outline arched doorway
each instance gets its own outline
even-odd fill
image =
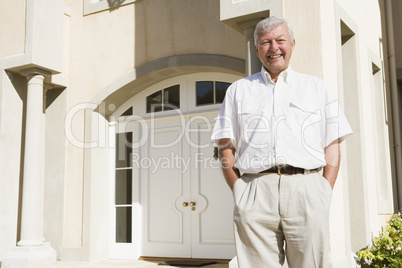
[[[156,84],[142,91],[124,103],[114,114],[116,120],[111,125],[111,131],[116,139],[116,149],[114,157],[115,171],[111,186],[114,190],[114,196],[111,208],[114,217],[111,230],[113,241],[111,248],[111,257],[128,258],[142,256],[232,259],[235,254],[234,250],[232,217],[233,205],[231,193],[224,180],[220,170],[219,163],[214,157],[214,149],[210,141],[211,132],[226,88],[239,77],[233,75],[213,73],[200,73],[171,78]]]

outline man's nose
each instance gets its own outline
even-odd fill
[[[278,48],[278,43],[276,41],[272,41],[270,46],[270,50],[272,51],[276,51]]]

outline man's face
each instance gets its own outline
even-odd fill
[[[256,52],[258,57],[265,68],[270,74],[272,79],[276,80],[280,73],[288,68],[290,59],[295,45],[295,40],[292,41],[286,24],[280,24],[270,31],[271,32],[261,34],[255,47]]]

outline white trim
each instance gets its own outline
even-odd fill
[[[242,77],[230,74],[210,72],[206,72],[204,73],[198,73],[180,76],[168,79],[155,84],[132,97],[118,108],[116,110],[112,115],[117,117],[133,105],[133,114],[143,117],[145,119],[151,115],[146,113],[146,97],[155,92],[174,85],[180,85],[180,109],[181,113],[186,114],[195,112],[196,113],[213,110],[219,110],[221,104],[214,104],[210,105],[196,106],[195,81],[215,81],[232,83]],[[177,115],[177,111],[170,110],[161,112],[155,113],[155,117],[163,117],[167,115]]]
[[[377,145],[373,148],[376,152],[372,155],[375,157],[376,169],[377,175],[375,176],[376,180],[377,204],[377,209],[378,215],[391,215],[393,212],[392,177],[390,173],[391,169],[390,155],[388,143],[389,144],[388,122],[386,106],[386,91],[383,82],[384,81],[383,74],[383,63],[380,57],[382,55],[377,55],[368,48],[368,64],[370,73],[369,76],[371,80],[370,83],[370,87],[372,103],[370,107],[373,108],[372,112],[373,124],[376,132],[374,136],[373,144]],[[375,74],[373,74],[372,64],[375,64],[380,70]]]

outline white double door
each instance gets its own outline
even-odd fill
[[[141,244],[140,255],[147,256],[197,258],[214,258],[231,259],[235,256],[233,237],[233,204],[231,192],[226,184],[219,166],[218,160],[214,159],[214,148],[210,141],[213,118],[216,113],[155,119],[150,121],[151,127],[146,131],[142,131],[142,135],[147,134],[147,143],[139,148],[137,152],[138,156],[134,165],[140,175],[140,194],[142,217]]]

